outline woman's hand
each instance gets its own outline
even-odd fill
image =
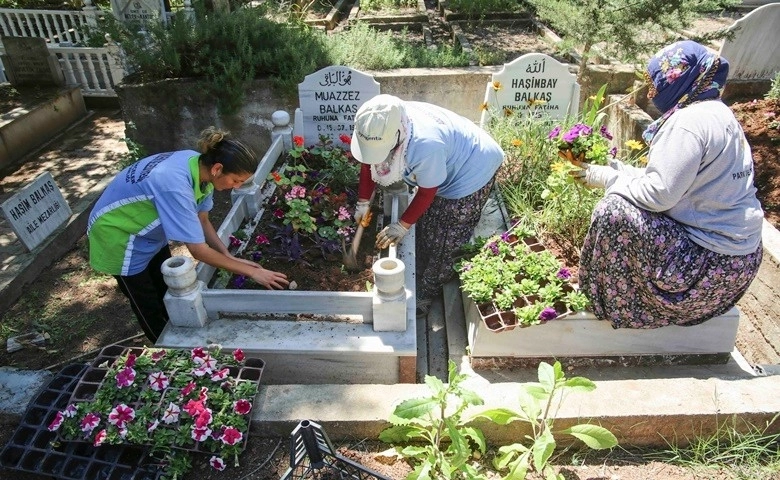
[[[263,268],[256,264],[253,264],[255,268],[253,270],[250,278],[257,283],[269,289],[286,289],[289,283],[285,274]]]

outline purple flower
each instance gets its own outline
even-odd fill
[[[610,149],[609,154],[613,157],[611,158],[616,158],[617,152],[617,147],[614,147],[614,146]]]
[[[563,140],[568,143],[573,143],[578,137],[583,136],[587,136],[591,134],[592,130],[589,126],[582,124],[578,123],[573,126],[569,131],[564,134]]]
[[[565,267],[563,267],[557,272],[556,277],[562,280],[566,280],[570,278],[571,277],[571,273],[569,269]]]
[[[487,246],[495,256],[499,254],[499,248],[495,241],[490,243]]]
[[[465,263],[467,264],[463,264],[461,268],[461,271],[464,272],[471,270],[473,267],[474,266],[470,263]]]
[[[243,287],[246,282],[247,278],[242,275],[240,275],[235,278],[234,282],[234,286],[239,289]]]
[[[600,130],[600,134],[605,138],[609,140],[612,140],[613,138],[612,134],[607,130],[606,126],[601,126]]]
[[[541,320],[546,321],[551,320],[557,317],[558,315],[557,311],[553,308],[551,307],[547,307],[543,309],[544,310],[540,313],[539,317]]]
[[[509,243],[510,236],[509,232],[503,232],[500,237],[503,242]]]
[[[553,139],[557,138],[560,133],[561,129],[561,127],[560,126],[556,126],[553,130],[552,129],[548,135],[548,139]]]

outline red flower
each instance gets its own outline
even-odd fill
[[[221,437],[222,442],[227,445],[234,445],[242,440],[243,434],[237,429],[233,427],[227,427]]]
[[[301,136],[294,136],[293,139],[294,144],[298,147],[302,147],[304,143],[304,138]]]
[[[351,144],[351,137],[348,135],[344,134],[340,134],[339,137],[340,141],[343,143],[348,145]]]
[[[204,351],[205,350],[201,347],[197,347],[192,350],[192,359],[199,358],[204,358],[208,357],[208,353]]]
[[[196,383],[194,382],[189,382],[181,391],[181,397],[185,397],[189,395],[193,392],[196,387]]]
[[[215,456],[212,456],[209,461],[210,465],[215,469],[219,471],[223,471],[226,467],[226,465],[223,459],[219,457]]]
[[[207,428],[193,428],[191,433],[192,439],[197,442],[201,442],[207,439],[212,433],[211,429]]]
[[[205,428],[211,424],[213,417],[212,413],[210,409],[206,408],[207,409],[202,410],[195,420],[195,424],[196,428]]]
[[[118,388],[128,387],[133,384],[136,374],[135,370],[131,367],[127,367],[119,371],[116,375],[116,382]]]
[[[276,209],[273,214],[276,218],[283,218],[284,216],[284,211],[281,209]]]
[[[113,408],[109,415],[108,419],[109,423],[115,425],[119,428],[125,427],[126,423],[132,421],[135,417],[135,411],[130,407],[124,404],[120,404]]]
[[[275,182],[277,182],[281,181],[281,177],[282,178],[280,174],[276,172],[272,172],[271,174]]]
[[[234,349],[233,355],[234,359],[238,362],[243,362],[245,358],[245,356],[244,352],[240,349],[236,349],[235,351]],[[264,239],[263,243],[269,242],[266,236],[263,235],[263,239]],[[260,238],[260,236],[258,236],[257,243],[259,244],[261,243]]]
[[[82,419],[80,423],[81,429],[84,433],[90,434],[93,429],[99,424],[100,420],[100,416],[94,413],[87,413]]]
[[[105,439],[106,439],[107,433],[105,429],[103,429],[96,435],[94,441],[93,446],[97,447],[104,443]]]
[[[132,354],[129,354],[125,362],[125,367],[130,367],[130,368],[134,367],[137,359],[137,355],[130,353]]]
[[[204,406],[202,401],[198,400],[189,400],[184,406],[183,408],[190,416],[195,417],[205,410],[205,406]]]
[[[56,431],[60,427],[64,420],[64,416],[63,416],[62,412],[57,412],[54,419],[50,424],[48,427],[49,432],[50,431]]]
[[[251,410],[252,406],[251,402],[245,399],[240,399],[234,403],[234,410],[237,414],[244,415],[248,414]]]

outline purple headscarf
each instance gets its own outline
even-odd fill
[[[727,78],[729,67],[726,60],[695,42],[686,40],[674,43],[664,48],[653,56],[648,63],[647,72],[657,92],[656,96],[651,100],[663,115],[649,126],[643,134],[643,138],[649,144],[655,134],[664,122],[676,111],[696,101],[719,98]],[[707,81],[706,85],[701,82]]]

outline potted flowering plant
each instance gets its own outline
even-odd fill
[[[481,246],[475,255],[460,261],[456,267],[460,277],[462,291],[476,304],[487,329],[496,332],[510,330],[517,326],[527,326],[540,324],[571,312],[583,310],[588,306],[587,298],[570,283],[571,272],[536,240],[532,233],[515,227],[502,235],[480,240]]]
[[[613,137],[602,123],[605,116],[604,111],[599,108],[604,99],[606,85],[604,85],[593,98],[586,101],[584,108],[587,112],[578,122],[567,128],[561,125],[555,126],[548,135],[548,139],[556,143],[560,157],[571,162],[577,161],[603,165],[607,163],[608,155],[615,156],[618,150],[614,147],[610,147],[610,142]]]
[[[266,201],[264,215],[256,225],[248,225],[232,234],[230,238],[230,246],[236,255],[262,263],[274,262],[274,269],[279,267],[279,261],[311,263],[317,259],[339,258],[357,229],[349,206],[355,203],[359,165],[347,148],[351,140],[348,135],[340,135],[338,145],[324,135],[316,145],[305,147],[303,138],[297,135],[293,139],[293,148],[288,151],[288,158],[284,165],[270,173],[267,180],[276,187],[273,193]],[[227,285],[234,288],[245,288],[251,285],[251,281],[241,276],[233,276]]]
[[[91,442],[95,447],[111,444],[151,445],[153,455],[161,455],[166,477],[175,479],[191,468],[189,452],[210,453],[209,465],[218,470],[225,470],[227,458],[234,457],[234,464],[238,466],[238,455],[245,447],[251,420],[250,416],[262,369],[262,360],[247,359],[240,348],[225,356],[217,347],[211,350],[198,347],[190,351],[169,349],[125,349],[120,355],[96,360],[77,385],[70,404],[56,415],[48,427],[49,431],[57,431],[61,440]]]

